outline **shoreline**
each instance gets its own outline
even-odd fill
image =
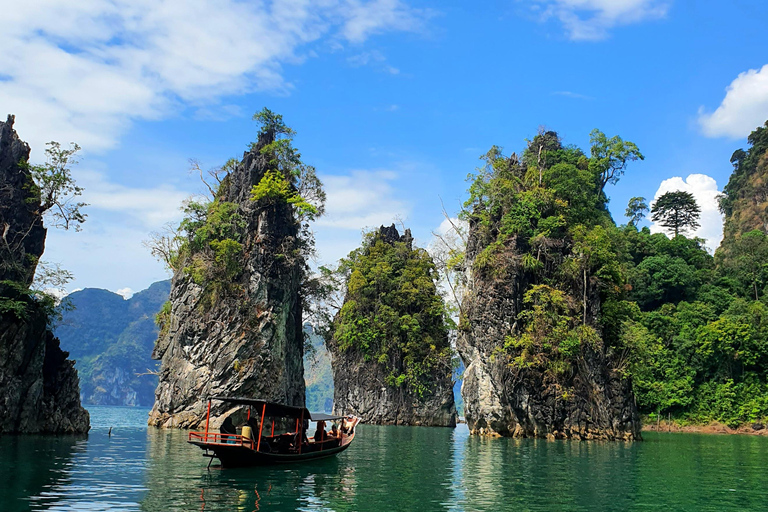
[[[760,429],[754,429],[751,424],[745,424],[735,429],[731,428],[724,424],[715,421],[705,425],[679,425],[674,422],[661,421],[658,425],[658,429],[656,423],[643,424],[642,432],[678,433],[722,434],[727,435],[743,435],[768,436],[768,427],[764,426]]]

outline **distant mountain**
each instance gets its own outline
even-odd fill
[[[464,402],[461,393],[461,389],[465,367],[463,361],[459,360],[459,366],[454,370],[453,377],[453,390],[456,409],[459,416],[464,416]]]
[[[333,398],[334,390],[330,356],[321,337],[310,333],[310,339],[313,350],[305,354],[304,361],[306,392],[306,406],[310,411],[331,413],[333,406]]]
[[[168,298],[170,290],[170,281],[161,281],[153,284],[147,289],[137,293],[128,300],[117,294],[103,289],[88,288],[72,293],[68,297],[75,309],[64,314],[62,322],[56,329],[62,348],[70,352],[70,357],[75,360],[80,379],[81,399],[84,404],[107,405],[151,406],[154,401],[154,392],[157,385],[157,376],[148,374],[148,370],[157,370],[157,362],[150,358],[158,332],[153,318]]]

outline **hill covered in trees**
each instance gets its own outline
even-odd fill
[[[151,406],[154,402],[154,395],[158,377],[148,372],[157,370],[157,363],[151,357],[158,331],[154,318],[168,299],[171,281],[161,281],[153,284],[147,289],[137,293],[127,300],[120,295],[103,289],[88,288],[74,292],[67,297],[74,309],[64,312],[62,320],[56,331],[64,348],[69,351],[76,363],[81,385],[81,397],[84,403],[90,405],[110,405]]]
[[[426,250],[414,246],[410,230],[406,229],[401,236],[394,224],[388,227],[383,226],[365,235],[362,245],[341,261],[339,269],[343,304],[333,319],[326,342],[331,355],[334,380],[334,410],[340,414],[353,413],[368,423],[405,425],[456,426],[456,414],[452,386],[452,362],[445,303],[437,292],[436,282],[438,275],[434,262]]]
[[[700,423],[718,421],[733,427],[745,423],[763,423],[768,416],[768,310],[765,287],[768,282],[768,187],[768,129],[761,126],[748,137],[750,148],[737,150],[730,161],[735,168],[719,202],[725,217],[724,238],[714,257],[707,252],[701,240],[678,236],[673,238],[628,226],[617,230],[622,260],[628,271],[629,298],[638,307],[622,328],[626,343],[633,348],[630,367],[641,412],[652,414],[670,414],[679,420]]]

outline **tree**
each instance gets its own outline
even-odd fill
[[[666,192],[654,202],[651,210],[653,222],[659,222],[664,228],[673,229],[675,238],[679,235],[680,231],[690,230],[694,230],[701,226],[698,222],[701,211],[694,197],[691,193],[682,191]]]
[[[48,147],[45,151],[47,158],[45,164],[28,167],[32,177],[34,190],[39,194],[41,205],[39,211],[40,215],[48,217],[54,227],[68,229],[73,226],[76,231],[80,231],[81,225],[85,220],[86,215],[79,210],[87,205],[74,199],[81,195],[83,189],[77,185],[71,175],[69,166],[78,162],[74,157],[75,153],[81,149],[76,143],[71,143],[70,149],[63,149],[58,142],[54,141],[47,143]]]
[[[756,301],[760,298],[760,290],[768,281],[768,236],[760,230],[754,230],[736,237],[732,244],[730,254],[722,262],[720,269],[726,276],[730,277],[740,284],[743,292],[753,294]]]
[[[644,197],[632,197],[629,202],[626,210],[625,211],[625,215],[629,220],[628,224],[636,227],[639,222],[644,218],[649,210],[649,208]]]
[[[589,162],[589,169],[599,176],[600,192],[602,192],[607,183],[616,184],[624,173],[628,162],[644,159],[635,143],[623,140],[620,136],[615,136],[609,139],[605,134],[598,129],[594,129],[590,134],[591,150],[591,158]]]

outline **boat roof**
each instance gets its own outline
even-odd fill
[[[344,418],[344,416],[338,415],[331,415],[323,413],[311,412],[307,409],[302,407],[290,406],[258,399],[253,399],[241,397],[234,397],[212,396],[209,400],[218,400],[237,405],[244,405],[253,406],[263,409],[266,416],[286,417],[297,418],[302,417],[314,421],[330,421]]]

